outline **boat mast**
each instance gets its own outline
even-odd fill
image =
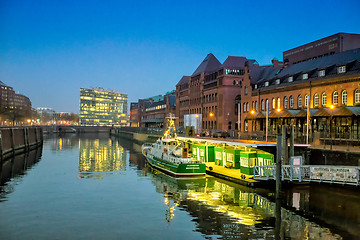
[[[169,113],[168,117],[166,117],[167,119],[167,124],[168,126],[166,131],[165,132],[163,137],[164,139],[177,138],[175,123],[175,114]]]

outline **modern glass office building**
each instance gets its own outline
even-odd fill
[[[101,88],[80,88],[80,125],[85,126],[127,126],[129,119],[127,112],[127,106],[128,98],[127,94],[122,94],[118,91],[105,89]]]

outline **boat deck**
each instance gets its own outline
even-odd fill
[[[204,164],[206,165],[206,172],[209,176],[210,175],[230,181],[243,185],[251,187],[259,186],[258,185],[262,183],[260,182],[252,179],[254,175],[241,174],[239,169],[234,169],[226,168],[221,166],[215,165],[216,164],[212,162],[208,162]]]

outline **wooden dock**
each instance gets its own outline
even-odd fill
[[[256,187],[264,183],[252,179],[253,175],[240,174],[240,169],[235,169],[227,168],[220,166],[214,164],[216,163],[211,162],[207,162],[206,165],[206,173],[213,176],[233,182],[239,184],[244,185],[250,187]]]

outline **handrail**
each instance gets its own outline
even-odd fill
[[[318,165],[305,165],[299,166],[283,165],[281,171],[281,180],[295,181],[304,182],[302,181],[309,182],[313,181],[318,182],[324,182],[342,184],[346,184],[360,186],[360,168],[355,166],[340,166]],[[267,166],[254,166],[254,179],[261,180],[267,180],[271,179],[276,180],[276,165],[271,165]]]

